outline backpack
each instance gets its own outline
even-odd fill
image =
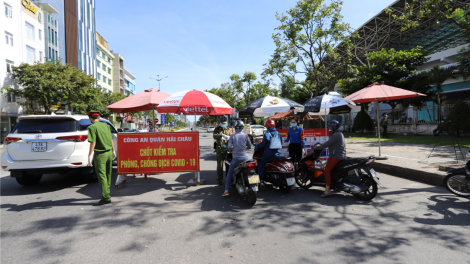
[[[279,132],[276,131],[274,135],[272,133],[271,136],[270,144],[269,148],[272,149],[281,149],[282,147],[281,139],[279,135],[280,135]]]

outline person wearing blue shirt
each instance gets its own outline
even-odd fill
[[[305,144],[305,138],[303,129],[299,126],[297,124],[296,120],[292,118],[291,122],[291,126],[288,130],[288,134],[286,140],[289,144],[288,148],[289,152],[289,156],[291,157],[293,165],[294,164],[297,159],[297,164],[300,164],[300,160],[302,159],[302,154],[304,150]]]
[[[261,143],[257,144],[255,147],[255,151],[258,151],[259,148],[265,148],[260,163],[258,167],[258,172],[260,179],[263,179],[265,174],[265,169],[267,162],[268,159],[274,156],[280,156],[281,152],[281,149],[270,149],[271,137],[275,135],[275,133],[279,134],[277,135],[280,139],[282,145],[282,137],[280,133],[276,131],[275,126],[275,122],[272,120],[267,120],[265,126],[268,130],[267,131],[264,135]]]

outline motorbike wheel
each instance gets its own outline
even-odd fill
[[[279,188],[281,191],[281,192],[286,194],[290,192],[291,190],[291,186],[279,186]]]
[[[356,198],[361,200],[368,201],[372,200],[377,195],[378,189],[377,183],[367,175],[361,175],[361,179],[362,183],[366,186],[367,189],[366,190],[362,192],[357,194],[353,194]]]
[[[248,202],[250,206],[252,206],[256,203],[257,199],[257,192],[252,189],[251,187],[247,187],[246,193],[246,197],[247,201]]]
[[[310,177],[306,174],[308,173],[302,170],[298,170],[297,172],[296,170],[296,175],[295,180],[298,186],[304,189],[308,189],[312,187],[314,185],[312,185]]]
[[[466,175],[459,174],[461,175],[456,174],[458,175],[449,175],[445,177],[444,182],[445,186],[449,192],[450,192],[458,196],[463,197],[469,198],[470,196],[470,182],[466,181],[465,182],[466,176]]]

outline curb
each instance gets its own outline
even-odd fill
[[[433,173],[412,169],[392,165],[375,162],[371,164],[370,163],[370,167],[379,172],[388,174],[397,177],[415,181],[431,185],[440,187],[444,187],[444,179],[446,175],[442,174]]]

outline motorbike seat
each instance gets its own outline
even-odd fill
[[[275,162],[280,161],[291,160],[291,157],[283,156],[272,156],[274,157],[270,157],[267,161],[268,162]]]
[[[235,168],[239,166],[244,164],[245,163],[249,163],[256,162],[254,160],[250,159],[251,160],[241,161],[240,161],[235,164]]]
[[[337,163],[335,167],[339,167],[344,165],[357,162],[364,159],[365,158],[353,158],[349,159],[346,159],[341,161]]]

